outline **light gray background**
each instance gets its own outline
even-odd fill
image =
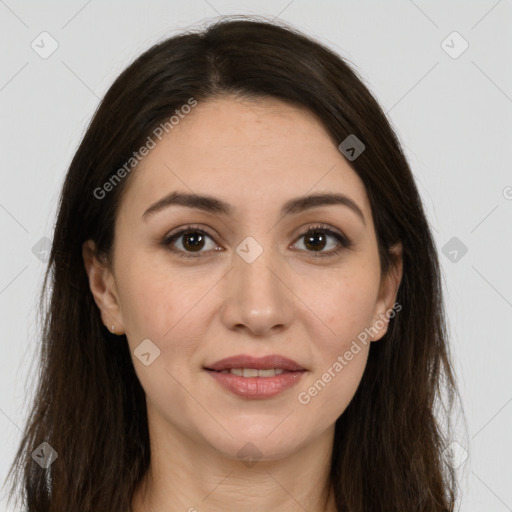
[[[512,314],[511,228],[512,208],[511,136],[512,132],[512,4],[511,0],[461,1],[287,1],[196,0],[190,1],[46,1],[0,0],[0,110],[1,114],[0,213],[1,242],[0,289],[1,347],[0,368],[0,484],[4,479],[20,439],[35,374],[32,358],[37,346],[36,301],[45,265],[31,251],[43,236],[51,238],[58,196],[66,169],[97,104],[119,72],[151,44],[191,25],[199,25],[220,14],[253,14],[280,17],[327,44],[354,65],[386,111],[403,144],[428,211],[441,258],[453,355],[468,421],[467,433],[457,433],[460,484],[464,493],[460,511],[512,512],[512,342],[510,333]],[[30,45],[45,30],[58,42],[58,50],[43,60]],[[469,48],[456,59],[447,54],[441,43],[455,30],[468,42]],[[455,236],[469,249],[456,262],[444,247]],[[452,37],[446,43],[459,51],[462,43]],[[0,494],[0,510],[7,510],[3,490]]]

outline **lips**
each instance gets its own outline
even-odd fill
[[[273,398],[296,385],[304,376],[309,371],[295,361],[280,355],[273,354],[262,357],[255,357],[247,355],[238,355],[220,360],[213,364],[205,366],[206,374],[212,377],[222,388],[243,399],[260,400]]]
[[[275,354],[268,355],[263,357],[255,357],[242,354],[222,359],[212,364],[205,365],[205,370],[221,371],[235,369],[255,369],[259,370],[280,369],[290,372],[303,371],[307,370],[294,360]]]

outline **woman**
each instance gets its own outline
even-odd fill
[[[443,456],[448,440],[433,409],[443,397],[451,407],[456,391],[447,343],[437,254],[415,182],[399,143],[380,107],[357,75],[338,55],[292,28],[262,21],[228,18],[199,33],[185,33],[160,42],[135,60],[114,82],[99,107],[73,159],[64,184],[45,284],[50,296],[42,342],[42,369],[37,395],[13,469],[21,476],[23,499],[29,511],[203,511],[214,510],[405,511],[453,511],[455,504],[455,475]]]

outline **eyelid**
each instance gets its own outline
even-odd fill
[[[187,232],[192,231],[201,233],[213,238],[216,236],[209,232],[204,228],[199,225],[190,224],[185,226],[177,228],[171,231],[164,237],[164,241],[166,240],[168,241],[177,235],[181,235]]]
[[[305,228],[301,228],[300,233],[297,238],[299,238],[303,236],[312,231],[321,231],[325,232],[329,234],[338,236],[348,243],[352,243],[349,239],[342,231],[327,224],[318,223],[316,224],[308,224]]]

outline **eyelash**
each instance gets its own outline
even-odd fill
[[[316,253],[312,251],[306,251],[314,258],[334,257],[344,250],[351,249],[353,244],[349,239],[337,232],[324,225],[310,225],[308,229],[299,236],[297,241],[304,237],[311,232],[320,232],[332,236],[338,241],[338,245],[335,249],[325,252]],[[189,226],[169,235],[165,237],[161,244],[180,257],[187,258],[198,258],[205,252],[210,252],[208,251],[201,251],[196,253],[192,253],[174,248],[171,244],[185,234],[196,233],[207,236],[213,240],[213,236],[204,230],[189,224]]]

